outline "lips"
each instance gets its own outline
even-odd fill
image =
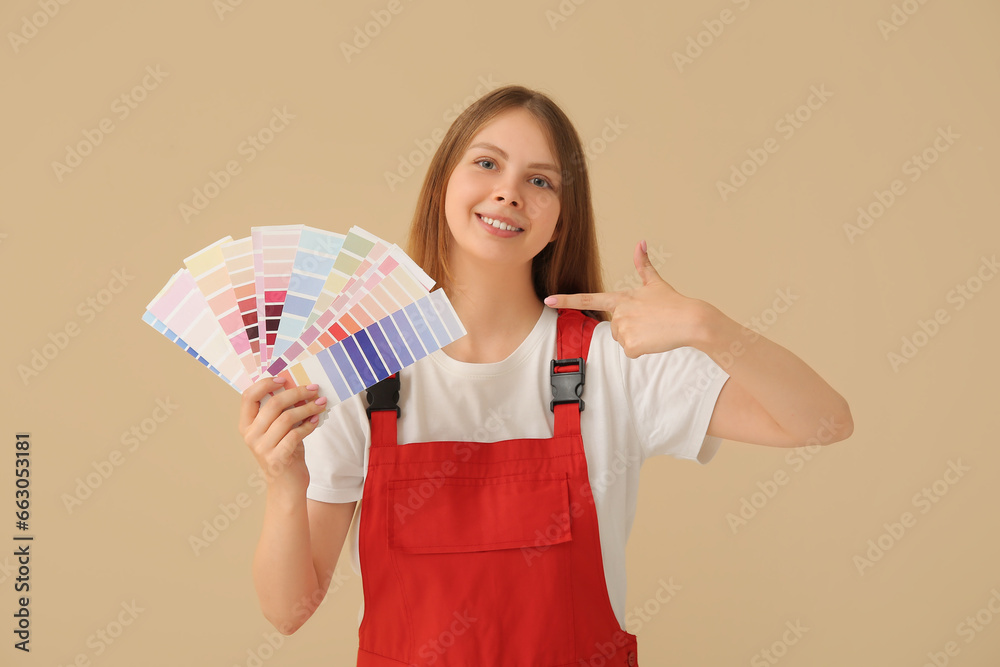
[[[507,231],[518,232],[523,231],[523,229],[514,224],[510,219],[499,216],[495,217],[485,215],[480,213],[476,213],[478,218],[485,223],[493,227],[502,231]]]

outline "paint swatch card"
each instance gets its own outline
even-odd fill
[[[193,351],[233,387],[241,392],[252,384],[252,379],[245,371],[236,351],[230,343],[222,326],[217,319],[206,298],[200,290],[191,273],[186,268],[177,271],[149,304],[146,309],[153,318],[174,333]]]
[[[176,272],[147,306],[142,319],[240,393],[263,376],[282,376],[287,379],[281,390],[314,382],[333,405],[340,402],[467,334],[443,290],[429,291],[435,282],[399,248],[356,226],[342,234],[301,225],[252,227],[250,237],[235,240],[227,236],[184,259],[185,268]]]

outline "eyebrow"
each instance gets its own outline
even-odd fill
[[[501,155],[505,160],[509,159],[508,154],[501,148],[493,144],[486,142],[480,142],[470,146],[469,149],[480,147],[489,149],[494,151]],[[535,169],[536,168],[549,170],[558,174],[561,171],[553,165],[548,163],[532,163],[528,165],[528,169]]]

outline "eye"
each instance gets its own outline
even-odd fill
[[[543,185],[538,186],[540,187],[552,189],[552,185],[545,179],[541,177],[533,177],[532,182],[540,181]]]
[[[487,158],[483,158],[476,161],[476,164],[478,164],[482,165],[483,163],[487,163],[491,165],[495,165],[495,164],[492,160]],[[491,167],[485,167],[488,169]]]

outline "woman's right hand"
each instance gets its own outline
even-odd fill
[[[263,471],[269,489],[296,495],[304,495],[309,482],[309,474],[305,463],[302,439],[316,428],[320,414],[326,407],[327,397],[316,398],[318,385],[298,386],[282,391],[268,399],[263,407],[259,404],[266,395],[282,386],[283,378],[266,377],[259,380],[242,393],[239,431]]]

